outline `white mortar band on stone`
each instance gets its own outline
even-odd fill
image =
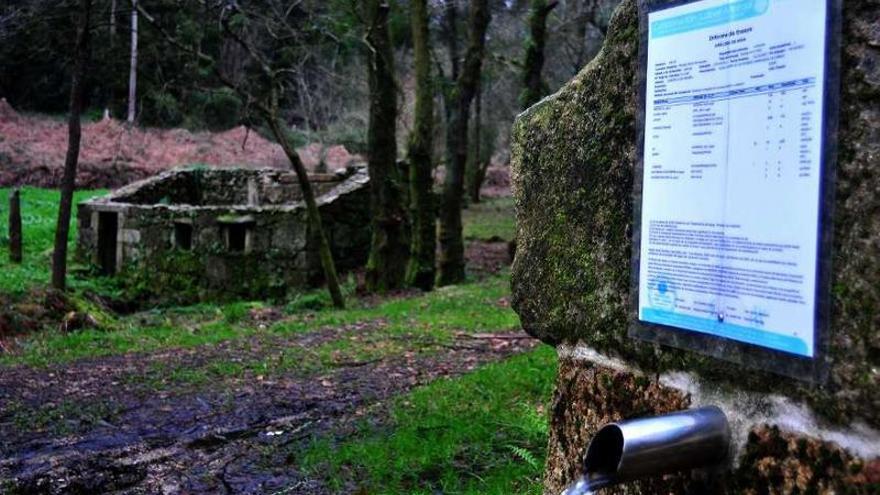
[[[778,394],[765,394],[744,391],[703,379],[698,374],[680,371],[661,374],[659,380],[662,385],[689,395],[692,407],[715,405],[722,409],[728,417],[731,428],[733,446],[737,455],[744,448],[750,431],[762,425],[776,426],[783,431],[833,443],[863,459],[872,459],[880,457],[880,431],[872,428],[862,421],[855,421],[848,427],[825,425],[809,406]],[[641,370],[613,357],[605,355],[583,344],[573,345],[562,344],[557,349],[558,357],[589,362],[610,369],[645,375]]]

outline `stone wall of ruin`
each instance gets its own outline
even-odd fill
[[[78,258],[84,263],[99,265],[99,219],[102,212],[116,213],[119,224],[116,249],[118,275],[127,286],[176,302],[205,299],[282,297],[320,283],[323,277],[316,241],[309,225],[304,205],[298,201],[299,187],[291,173],[271,170],[261,171],[228,169],[199,175],[199,190],[194,193],[191,179],[183,176],[193,171],[168,172],[156,179],[122,189],[107,197],[81,203],[78,210],[79,231],[77,247]],[[314,181],[323,223],[339,271],[352,270],[365,264],[370,241],[368,176],[363,170],[347,178],[329,175],[317,177]],[[201,199],[193,203],[243,202],[224,206],[197,206],[160,201],[155,204],[136,204],[166,198],[184,199],[197,196]],[[185,248],[178,238],[186,230],[191,245]],[[236,248],[230,239],[234,229],[243,244]]]

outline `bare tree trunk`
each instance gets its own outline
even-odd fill
[[[370,176],[372,228],[372,244],[366,271],[366,283],[368,291],[381,292],[402,287],[404,281],[408,255],[408,246],[406,238],[406,212],[402,201],[401,179],[397,166],[396,125],[397,119],[397,87],[394,75],[393,52],[388,25],[390,6],[386,0],[369,0],[366,5],[368,57],[370,96],[370,114],[368,134],[368,163]]]
[[[111,53],[116,53],[113,49],[115,47],[116,35],[117,0],[111,0],[110,8],[109,29],[109,45],[111,49]],[[111,114],[110,109],[110,104],[111,96],[114,90],[104,87],[104,106],[103,117],[105,120],[110,118]]]
[[[112,47],[115,43],[116,31],[116,24],[117,4],[117,0],[111,0],[109,27],[110,43]]]
[[[458,42],[457,15],[457,8],[456,6],[457,0],[445,0],[445,15],[444,15],[446,44],[450,59],[451,78],[454,82],[459,76],[460,67]]]
[[[480,190],[482,183],[480,176],[480,171],[482,167],[482,81],[479,81],[474,103],[474,116],[473,120],[474,124],[471,152],[467,172],[467,179],[466,184],[469,198],[472,203],[480,203]]]
[[[131,0],[132,5],[131,20],[131,46],[130,67],[129,82],[128,111],[127,120],[129,124],[134,123],[136,115],[137,85],[138,49],[138,15],[137,0]]]
[[[406,278],[407,284],[427,291],[433,288],[436,269],[436,220],[433,197],[432,157],[434,124],[434,94],[430,68],[431,64],[427,4],[426,0],[410,0],[416,86],[416,93],[414,125],[408,144],[408,154],[410,182],[410,201],[412,225],[412,232],[410,260]]]
[[[487,157],[484,152],[480,160],[477,164],[473,186],[471,200],[475,203],[480,203],[482,199],[481,192],[482,186],[485,181],[489,166],[491,165],[491,155]]]
[[[22,226],[20,200],[20,192],[18,188],[11,191],[9,198],[9,219],[8,224],[9,246],[9,258],[12,263],[21,263],[23,259],[22,248]]]
[[[329,243],[325,234],[315,196],[307,172],[294,147],[283,130],[278,117],[273,111],[263,110],[264,119],[289,160],[297,176],[307,208],[307,214],[310,225],[318,242],[319,255],[328,289],[334,306],[341,309],[345,307],[345,301],[340,289],[338,277]]]
[[[65,166],[61,186],[61,196],[55,234],[52,269],[52,286],[61,291],[66,288],[67,248],[75,181],[80,149],[81,135],[80,119],[83,107],[83,85],[90,54],[89,40],[92,0],[80,0],[79,22],[75,47],[75,60],[72,78],[68,124],[68,147],[65,160]]]
[[[454,86],[459,76],[460,71],[460,67],[458,39],[457,0],[445,0],[443,20],[443,34],[450,62],[450,77],[448,81],[444,76],[441,82],[443,82],[442,91],[447,130],[448,129],[451,118],[452,107],[454,106]]]
[[[325,143],[323,136],[319,140],[319,144],[318,163],[315,168],[315,172],[321,174],[329,173],[328,172],[327,158],[328,152],[328,148]]]
[[[453,93],[454,101],[450,102],[448,113],[446,144],[447,166],[443,196],[443,206],[440,218],[440,243],[441,249],[438,285],[448,285],[465,281],[464,243],[462,233],[461,212],[468,147],[468,130],[469,110],[481,76],[481,71],[485,48],[485,36],[490,20],[488,0],[472,0],[470,5],[469,24],[469,43],[462,68]]]
[[[572,69],[572,75],[575,75],[582,68],[585,63],[585,45],[588,23],[587,5],[588,0],[578,0],[575,5],[576,13],[574,26],[575,38],[577,45],[575,63]]]
[[[529,16],[530,36],[526,43],[525,58],[523,65],[523,80],[524,88],[520,98],[521,108],[527,108],[539,101],[547,92],[546,86],[542,78],[542,71],[544,63],[544,54],[546,34],[546,23],[548,15],[558,5],[558,1],[533,0]]]
[[[473,138],[479,142],[474,147],[474,157],[469,186],[470,199],[474,203],[481,203],[481,192],[495,149],[498,132],[497,122],[490,121],[486,122],[482,118],[484,87],[485,82],[481,81],[475,99],[475,119],[478,130]]]

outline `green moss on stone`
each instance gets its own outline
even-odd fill
[[[828,419],[840,423],[857,416],[880,428],[880,194],[875,193],[880,176],[875,157],[880,156],[880,81],[876,67],[879,42],[877,30],[865,27],[865,20],[880,18],[880,4],[871,1],[846,5],[844,24],[843,86],[835,208],[830,380],[825,387],[816,388],[692,353],[640,343],[626,335],[634,314],[630,301],[633,172],[636,155],[636,91],[639,37],[638,13],[635,0],[624,0],[613,16],[605,45],[595,59],[558,93],[522,113],[513,127],[512,160],[518,224],[517,255],[512,271],[513,304],[528,332],[549,343],[583,342],[599,350],[623,358],[649,372],[686,370],[751,391],[772,391],[805,400]]]
[[[195,302],[200,299],[200,282],[203,272],[200,259],[193,252],[175,250],[165,253],[161,256],[157,256],[148,263],[131,263],[125,266],[118,277],[122,286],[127,299],[142,301],[146,300],[172,304],[186,304]]]

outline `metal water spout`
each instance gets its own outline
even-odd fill
[[[639,479],[656,477],[671,473],[719,465],[727,459],[730,445],[730,428],[725,414],[717,407],[712,406],[653,417],[637,419],[608,424],[600,429],[589,445],[584,465],[586,474],[565,490],[561,495],[587,495],[601,488]]]

